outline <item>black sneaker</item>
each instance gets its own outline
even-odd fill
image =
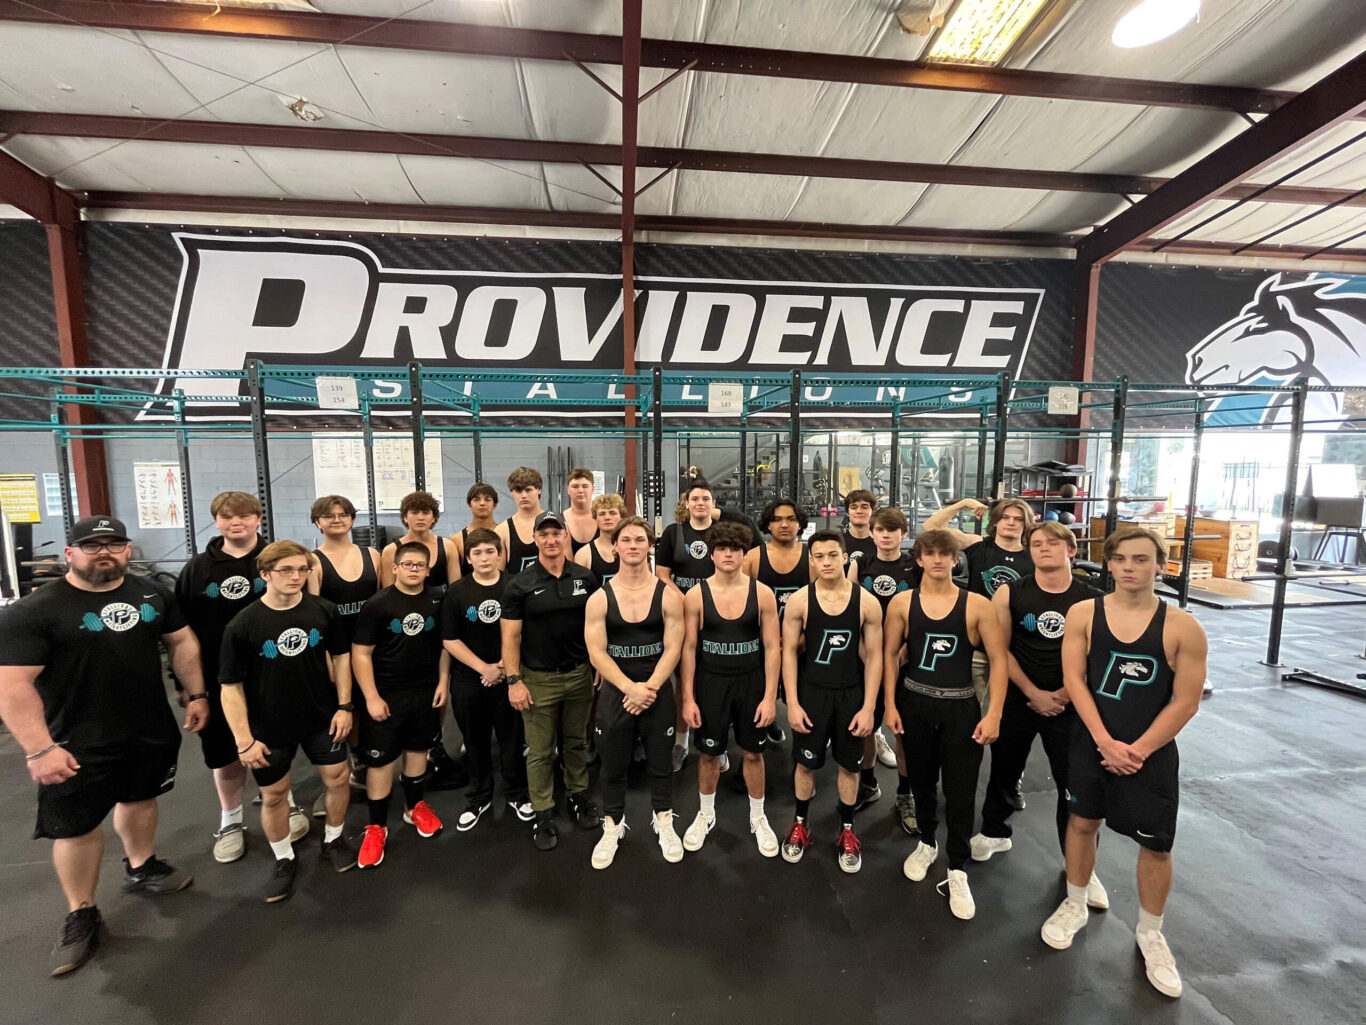
[[[341,836],[330,842],[324,840],[321,845],[321,858],[330,864],[336,872],[341,873],[348,871],[356,866],[358,858],[357,850],[345,836]]]
[[[463,762],[452,758],[444,748],[438,747],[429,752],[430,765],[425,784],[427,791],[437,791],[463,789],[469,786],[469,774]]]
[[[297,871],[297,860],[294,858],[276,859],[274,868],[265,888],[265,902],[270,903],[280,902],[290,897],[294,890],[294,884]]]
[[[875,782],[871,785],[859,783],[855,805],[855,811],[860,811],[881,798],[882,794],[879,784]]]
[[[1026,804],[1022,791],[1022,781],[1017,783],[1012,794],[1007,799],[1007,803],[1017,811],[1024,811]]]
[[[86,907],[70,912],[66,917],[57,943],[51,952],[50,961],[51,976],[56,977],[75,971],[86,962],[98,946],[102,919],[96,907]]]
[[[521,822],[532,822],[535,816],[533,809],[528,797],[523,795],[508,797],[507,802],[509,807]]]
[[[767,728],[767,737],[769,742],[775,744],[780,744],[784,742],[786,738],[785,732],[776,721]]]
[[[558,844],[558,832],[553,817],[553,811],[547,810],[535,813],[532,835],[534,844],[537,849],[543,851],[553,850]]]
[[[603,819],[595,803],[584,794],[580,793],[568,795],[568,803],[569,809],[579,827],[586,830],[595,829],[602,825]]]
[[[491,807],[491,800],[468,801],[467,807],[457,820],[456,827],[458,831],[468,831],[474,828],[480,819]]]
[[[187,872],[175,868],[153,855],[135,871],[131,869],[128,859],[124,858],[125,872],[123,886],[124,892],[157,895],[177,892],[186,888],[192,884],[194,877]]]

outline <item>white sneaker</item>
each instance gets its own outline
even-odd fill
[[[1013,844],[1011,838],[1005,837],[1001,838],[989,837],[979,833],[970,838],[971,857],[972,861],[983,862],[988,861],[994,854],[1007,852],[1012,849]]]
[[[314,819],[325,819],[326,815],[326,790],[314,801],[311,812]]]
[[[730,768],[730,760],[727,752],[723,752],[720,756],[719,761],[719,771],[722,773],[728,772]]]
[[[215,835],[215,842],[212,849],[215,860],[220,863],[231,863],[242,858],[245,852],[245,826],[239,823],[235,823],[224,827]]]
[[[289,808],[289,839],[291,843],[296,843],[308,834],[311,824],[308,816],[295,804],[291,804]]]
[[[1070,947],[1077,932],[1086,925],[1088,918],[1086,906],[1069,899],[1064,899],[1057,909],[1045,922],[1041,930],[1041,936],[1044,942],[1054,949],[1062,950]]]
[[[925,877],[929,868],[937,858],[938,853],[937,846],[930,846],[921,841],[903,863],[903,874],[910,880],[916,882],[922,881]]]
[[[714,816],[708,819],[703,811],[699,810],[694,820],[685,832],[682,842],[685,851],[694,852],[701,849],[707,836],[714,827],[716,820]]]
[[[779,841],[764,813],[755,818],[751,818],[750,823],[751,832],[754,836],[760,854],[767,858],[777,857],[779,850]]]
[[[944,892],[943,887],[947,886],[951,912],[959,919],[970,920],[975,916],[975,903],[972,897],[965,871],[949,869],[946,878],[936,888],[940,894]]]
[[[601,870],[608,868],[613,862],[617,849],[627,827],[624,819],[619,823],[614,823],[610,817],[605,817],[603,827],[603,835],[594,847],[591,858],[592,868]]]
[[[1147,978],[1154,988],[1168,997],[1176,998],[1182,995],[1183,985],[1175,964],[1174,958],[1161,931],[1149,930],[1136,932],[1136,937],[1139,948],[1144,957]]]
[[[875,754],[877,761],[885,767],[894,768],[897,764],[895,751],[885,737],[881,729],[874,731]]]
[[[652,825],[665,860],[670,863],[679,863],[684,857],[684,848],[682,842],[676,833],[674,825],[674,816],[672,812],[668,812],[662,817],[657,814],[653,816]]]
[[[1107,891],[1093,871],[1087,884],[1086,891],[1086,903],[1089,908],[1100,910],[1107,910],[1110,905]]]

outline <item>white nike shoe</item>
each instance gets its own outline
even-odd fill
[[[1100,910],[1107,910],[1110,904],[1107,890],[1093,871],[1087,884],[1086,891],[1086,903],[1089,908]]]
[[[1070,947],[1077,932],[1087,924],[1088,914],[1085,905],[1074,901],[1069,898],[1063,900],[1059,907],[1045,922],[1041,930],[1041,936],[1045,943],[1055,949],[1062,950]]]
[[[937,846],[930,846],[921,841],[903,863],[903,874],[910,880],[916,882],[922,881],[925,877],[929,868],[937,858],[938,854]]]
[[[685,851],[694,852],[701,849],[707,836],[714,827],[716,820],[714,816],[709,819],[703,811],[699,810],[693,822],[685,832],[682,842]]]
[[[874,733],[875,752],[877,761],[884,766],[894,768],[897,764],[895,750],[887,740],[882,730],[878,729]]]
[[[1145,961],[1146,976],[1155,989],[1169,997],[1178,998],[1183,994],[1183,985],[1172,954],[1162,933],[1154,930],[1136,932],[1137,943]]]
[[[594,847],[591,858],[592,868],[600,870],[608,868],[613,862],[619,843],[624,836],[627,826],[624,820],[615,824],[610,817],[605,817],[603,827],[603,835]]]
[[[652,825],[665,860],[670,863],[679,863],[684,857],[684,847],[674,828],[674,815],[671,811],[662,815],[656,814],[653,818]]]
[[[759,853],[766,858],[776,857],[779,852],[779,842],[765,814],[761,814],[756,818],[751,818],[750,823],[751,832],[754,836]]]
[[[965,871],[949,869],[945,880],[936,885],[938,892],[943,893],[943,887],[947,886],[951,913],[960,919],[969,920],[975,916],[975,904],[968,883]]]
[[[971,860],[979,862],[988,861],[994,854],[1007,852],[1012,849],[1013,844],[1010,837],[989,837],[980,833],[970,837]]]

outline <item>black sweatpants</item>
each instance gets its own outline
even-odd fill
[[[1008,820],[1014,810],[1012,801],[1036,736],[1040,737],[1057,789],[1055,818],[1060,847],[1065,850],[1065,837],[1069,814],[1067,795],[1069,753],[1072,733],[1080,720],[1070,705],[1058,716],[1049,717],[1040,715],[1029,708],[1022,695],[1017,699],[1012,692],[1005,703],[999,737],[991,746],[990,772],[982,812],[982,834],[989,837],[1011,837],[1012,829]]]
[[[938,822],[937,786],[941,780],[945,799],[945,818],[948,834],[947,851],[949,869],[963,869],[970,857],[970,842],[975,816],[975,795],[983,751],[972,735],[981,717],[981,707],[973,697],[954,699],[934,698],[899,687],[896,696],[896,704],[903,723],[903,746],[922,839],[927,845],[935,845]]]
[[[528,799],[523,723],[521,714],[510,706],[506,684],[484,687],[477,676],[452,671],[450,682],[452,713],[462,731],[466,749],[466,762],[470,780],[467,797],[470,802],[480,804],[491,801],[494,790],[494,773],[492,738],[496,735],[498,746],[498,759],[507,800],[519,804]]]
[[[633,715],[624,709],[621,692],[609,683],[604,683],[599,697],[595,730],[601,766],[604,814],[619,823],[624,815],[628,773],[637,736],[642,740],[651,794],[651,805],[654,812],[670,811],[672,807],[672,749],[675,742],[676,704],[673,690],[667,683],[659,688],[655,701],[640,715]]]

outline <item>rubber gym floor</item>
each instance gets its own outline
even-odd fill
[[[1182,735],[1182,805],[1166,930],[1185,981],[1185,997],[1173,1002],[1150,989],[1135,944],[1134,845],[1116,834],[1103,835],[1098,870],[1113,900],[1063,953],[1045,947],[1038,928],[1060,899],[1062,880],[1050,813],[1055,790],[1038,746],[1024,778],[1028,808],[1015,816],[1015,850],[968,869],[978,916],[958,922],[933,886],[944,874],[942,857],[923,884],[908,883],[899,867],[912,845],[891,819],[894,771],[878,768],[884,796],[858,819],[865,860],[859,875],[842,875],[833,857],[835,782],[827,767],[812,806],[813,847],[799,866],[760,858],[747,831],[745,801],[721,787],[718,825],[702,851],[673,866],[662,861],[649,826],[648,795],[638,780],[628,796],[629,833],[609,871],[592,871],[588,857],[598,834],[576,832],[561,809],[561,844],[552,854],[534,851],[528,831],[501,803],[472,833],[453,830],[464,795],[448,791],[432,799],[449,828],[429,842],[397,823],[381,868],[337,876],[318,865],[319,823],[299,846],[300,884],[291,901],[268,907],[258,896],[270,863],[254,809],[248,809],[249,851],[236,865],[217,865],[209,851],[218,808],[195,740],[185,741],[178,785],[162,802],[158,854],[196,874],[191,890],[155,900],[125,896],[119,888],[122,852],[110,828],[99,901],[108,929],[103,949],[75,975],[49,980],[45,962],[65,910],[44,842],[32,842],[33,794],[14,738],[0,734],[0,824],[0,1019],[5,1025],[107,1023],[186,1025],[258,1021],[605,1023],[777,1022],[1222,1023],[1358,1023],[1366,1002],[1366,861],[1360,856],[1366,792],[1366,702],[1359,697],[1279,682],[1279,672],[1257,664],[1265,649],[1266,613],[1197,611],[1211,635],[1210,676],[1217,689]],[[1340,609],[1296,609],[1288,613],[1284,661],[1349,679],[1363,667],[1361,618]],[[780,834],[792,821],[790,762],[770,753],[768,813]],[[675,779],[680,834],[697,810],[693,759]],[[294,789],[307,808],[318,791],[317,777],[301,766]],[[348,815],[348,833],[364,826],[363,805]]]

